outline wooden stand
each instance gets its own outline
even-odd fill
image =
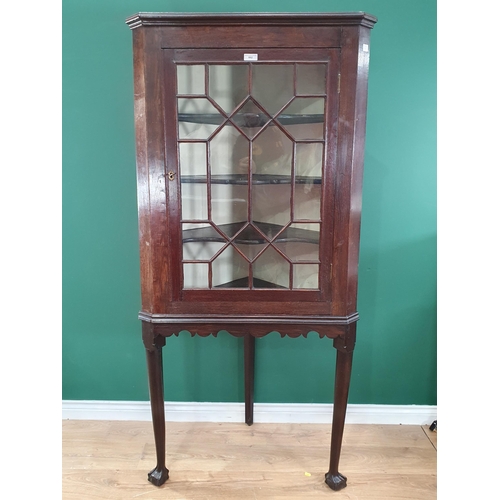
[[[339,490],[345,487],[347,479],[338,471],[349,389],[356,330],[355,322],[344,328],[344,333],[334,338],[334,346],[337,350],[334,398],[334,406],[332,427],[329,470],[325,475],[325,481],[332,490]],[[165,460],[166,447],[163,378],[162,355],[162,349],[165,344],[165,337],[161,334],[154,331],[170,331],[165,325],[156,325],[143,321],[143,340],[146,347],[153,425],[157,457],[157,465],[148,475],[149,481],[158,486],[164,483],[169,477],[169,471],[166,467]],[[249,426],[253,424],[254,388],[255,337],[249,334],[243,334],[244,344],[245,396],[245,423]]]

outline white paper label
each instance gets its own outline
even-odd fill
[[[257,61],[258,59],[258,54],[244,54],[244,60],[247,61]]]
[[[362,48],[363,50],[363,52],[369,52],[369,48],[368,44],[363,44]]]

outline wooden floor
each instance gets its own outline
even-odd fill
[[[330,426],[317,424],[255,424],[249,427],[242,423],[181,423],[167,422],[167,464],[171,478],[161,487],[156,487],[147,481],[147,472],[155,466],[155,452],[151,422],[93,421],[65,420],[63,424],[62,488],[64,500],[107,499],[185,499],[189,500],[256,499],[306,499],[315,498],[375,500],[418,499],[432,500],[436,498],[436,467],[437,433],[428,431],[428,426],[388,425],[346,425],[340,470],[348,479],[347,487],[339,492],[331,491],[323,480],[329,461]]]

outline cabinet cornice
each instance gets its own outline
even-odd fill
[[[281,26],[291,25],[330,26],[361,25],[372,29],[377,20],[376,16],[363,12],[333,13],[310,13],[306,14],[298,13],[168,13],[140,12],[127,18],[126,22],[131,29],[143,26],[167,26],[198,25],[214,26],[215,25],[236,26],[240,25]]]

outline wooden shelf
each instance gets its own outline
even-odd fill
[[[264,113],[257,114],[251,113],[237,113],[229,119],[240,127],[251,128],[262,127],[270,121],[271,117]],[[197,114],[199,113],[178,113],[178,121],[183,122],[204,124],[219,125],[225,121],[225,117],[221,114],[215,113]],[[324,114],[303,114],[297,115],[281,114],[274,119],[284,126],[300,124],[324,123]],[[275,123],[271,122],[270,126],[275,126]]]
[[[300,228],[288,227],[275,239],[269,238],[274,242],[297,242],[304,243],[319,244],[319,232]],[[187,229],[182,232],[182,239],[183,243],[194,242],[225,242],[228,240],[221,235],[211,226],[201,228]],[[268,240],[261,235],[252,226],[248,226],[232,241],[236,243],[253,245],[268,243]],[[218,228],[224,232],[229,238],[233,238],[247,222],[238,222],[236,223],[219,225]],[[279,225],[259,222],[252,222],[262,233],[274,235],[281,231],[283,227]]]
[[[291,184],[292,180],[292,176],[282,175],[256,174],[252,174],[252,185],[271,184]],[[211,175],[211,184],[248,185],[249,174],[228,174],[226,175]],[[295,176],[295,184],[312,184],[321,185],[322,181],[321,177]],[[181,183],[207,183],[207,177],[200,175],[192,175],[190,176],[181,176]]]
[[[245,277],[230,282],[215,286],[214,288],[249,288],[249,277]],[[288,288],[268,281],[254,278],[252,280],[252,288],[273,289],[288,289]]]

